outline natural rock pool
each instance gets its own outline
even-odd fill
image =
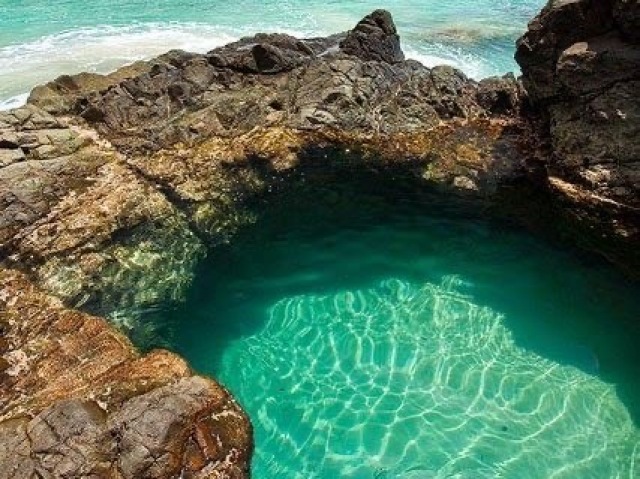
[[[377,2],[211,0],[198,2],[115,0],[93,7],[67,0],[0,7],[0,111],[0,159],[0,477],[234,478],[577,478],[640,478],[639,387],[640,289],[603,264],[604,259],[631,277],[640,278],[640,82],[640,2],[625,0],[458,0],[400,0],[391,3],[399,22]],[[523,76],[482,77],[519,69]]]
[[[236,236],[230,244],[214,249],[202,265],[185,305],[148,316],[145,329],[155,329],[156,343],[179,351],[199,372],[212,375],[231,390],[253,420],[256,444],[252,476],[270,478],[633,478],[640,472],[640,353],[638,349],[640,300],[638,288],[592,257],[581,257],[440,196],[391,192],[394,181],[338,181],[333,176],[311,188],[295,188],[263,205],[258,222]]]

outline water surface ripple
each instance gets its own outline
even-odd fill
[[[256,478],[379,478],[635,479],[639,473],[640,435],[640,386],[637,382],[640,359],[638,351],[640,299],[637,288],[595,259],[563,251],[503,224],[451,213],[437,204],[416,205],[374,200],[351,189],[341,193],[333,182],[306,200],[296,195],[290,203],[266,213],[259,222],[227,246],[213,252],[203,266],[187,304],[162,319],[173,333],[171,343],[199,370],[214,375],[234,393],[254,421],[257,448],[253,467]],[[381,186],[371,181],[368,187],[376,191]]]

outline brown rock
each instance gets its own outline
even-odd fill
[[[12,348],[3,354],[10,366],[0,384],[0,478],[21,477],[170,478],[178,476],[186,466],[186,445],[214,443],[218,446],[216,455],[202,454],[203,460],[195,474],[216,467],[222,477],[247,477],[251,451],[251,430],[247,418],[225,390],[209,379],[194,376],[183,361],[171,353],[158,351],[141,358],[128,340],[101,319],[64,308],[59,301],[42,293],[20,274],[9,270],[0,270],[0,315],[8,326],[6,333]],[[203,429],[200,425],[205,418],[221,421],[215,427]],[[233,458],[228,464],[223,460]]]
[[[530,117],[521,83],[509,76],[475,82],[452,67],[427,68],[414,61],[404,61],[396,29],[388,12],[375,11],[349,32],[321,39],[298,39],[285,35],[257,35],[201,55],[175,51],[105,76],[89,74],[62,77],[33,91],[29,106],[0,114],[0,354],[0,477],[63,477],[162,478],[247,477],[251,452],[251,427],[246,417],[224,388],[210,380],[193,375],[185,361],[161,349],[140,356],[128,339],[101,318],[68,307],[75,306],[136,324],[138,308],[180,300],[206,247],[229,240],[238,229],[254,219],[250,204],[298,173],[312,173],[311,164],[329,168],[345,163],[411,175],[414,179],[493,206],[502,201],[501,188],[535,170],[535,182],[552,200],[557,227],[574,235],[574,242],[630,266],[637,263],[638,219],[638,53],[633,32],[637,2],[561,0],[550,2],[518,45],[518,56],[537,117]],[[532,158],[544,168],[530,167]]]
[[[396,63],[404,60],[404,54],[401,49],[399,36],[391,14],[385,10],[377,10],[372,13],[360,21],[353,30],[349,32],[344,40],[340,44],[340,48],[346,53],[358,57],[363,60],[368,61],[379,61],[389,63]]]
[[[547,100],[558,94],[558,85],[555,78],[555,64],[562,51],[577,42],[604,34],[611,29],[613,24],[612,11],[614,0],[550,0],[536,18],[530,22],[527,33],[518,40],[516,58],[522,69],[524,85],[532,100],[538,102]]]
[[[636,44],[640,43],[640,2],[637,0],[617,0],[614,7],[613,15],[615,24],[617,28],[621,33],[624,38],[628,41]]]
[[[253,37],[246,38],[210,52],[207,56],[208,62],[215,67],[228,69],[238,72],[247,73],[275,74],[292,70],[301,65],[314,56],[314,48],[308,42],[283,34],[259,34]]]
[[[523,81],[537,110],[547,122],[542,134],[549,137],[554,156],[547,163],[549,189],[557,204],[559,215],[568,223],[558,222],[556,227],[572,241],[599,252],[635,275],[640,269],[640,253],[637,249],[640,227],[640,74],[640,46],[637,41],[639,2],[619,0],[596,1],[575,0],[550,2],[530,25],[527,33],[520,39],[516,57],[523,69]]]
[[[484,79],[479,82],[477,94],[477,100],[480,106],[495,115],[515,115],[519,114],[525,94],[513,74],[508,74],[502,77],[495,77]]]

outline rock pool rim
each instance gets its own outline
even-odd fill
[[[45,204],[35,203],[30,217],[15,203],[1,241],[3,254],[12,266],[29,270],[30,282],[14,271],[4,271],[3,298],[3,317],[9,313],[9,356],[2,368],[13,382],[22,340],[15,328],[20,308],[26,308],[23,291],[47,305],[54,317],[70,316],[53,299],[37,291],[30,281],[66,300],[77,299],[82,288],[108,302],[131,304],[158,301],[157,292],[146,297],[140,285],[140,269],[147,272],[159,250],[171,255],[177,246],[152,239],[168,233],[189,249],[176,257],[190,269],[202,254],[201,234],[219,241],[250,219],[243,212],[207,193],[207,185],[218,184],[224,189],[238,182],[243,186],[229,190],[241,200],[247,189],[264,187],[263,178],[241,169],[245,158],[273,164],[274,171],[286,171],[307,143],[297,135],[301,132],[326,128],[324,132],[315,131],[313,144],[337,145],[340,150],[364,151],[366,158],[400,163],[417,158],[423,162],[419,176],[478,197],[492,197],[496,185],[531,171],[510,160],[528,150],[536,150],[526,135],[536,136],[536,130],[518,115],[524,93],[514,78],[492,79],[476,84],[451,68],[422,69],[412,62],[398,63],[424,81],[418,88],[389,63],[372,61],[366,41],[352,56],[317,60],[317,51],[327,47],[321,39],[307,45],[288,36],[257,36],[268,46],[247,57],[242,43],[222,48],[207,58],[175,51],[149,63],[132,65],[108,76],[79,75],[64,78],[33,91],[29,106],[1,116],[10,138],[2,147],[3,173],[12,174],[17,186],[28,184],[20,176],[25,160],[36,160],[32,174],[45,184],[52,172],[57,180]],[[291,112],[290,122],[283,120],[280,98],[265,98],[264,80],[273,86],[294,73],[324,75],[326,65],[355,67],[356,79],[375,79],[402,87],[409,96],[389,110],[379,109],[388,99],[358,96],[368,108],[359,116],[345,104],[344,91],[306,93],[312,109]],[[185,452],[185,444],[159,444],[159,451],[178,449],[180,457],[148,473],[157,478],[188,465],[201,472],[213,463],[202,453],[203,443]],[[248,112],[238,108],[237,97],[220,102],[202,92],[212,68],[220,75],[212,81],[230,95],[236,87],[250,88],[254,116],[237,123]],[[29,406],[14,398],[17,409],[36,417],[30,421],[20,420],[16,427],[24,433],[46,417],[60,417],[68,404]],[[155,377],[154,390],[130,392],[125,404],[132,407],[159,394],[177,394],[175,377]],[[575,190],[565,176],[551,183],[551,192],[582,203],[595,199],[580,185]],[[74,227],[97,203],[114,208],[100,225],[85,225],[85,232]],[[210,437],[213,429],[189,416],[178,423],[187,436],[197,429],[201,437]],[[208,178],[198,178],[198,170],[213,157],[224,158],[224,164]],[[185,155],[203,155],[190,165],[195,177],[170,168],[185,160]],[[564,15],[567,8],[582,7],[589,2],[574,2],[545,10],[542,15]],[[250,448],[239,459],[235,452],[221,467],[245,467]],[[354,131],[347,142],[335,142],[335,130],[348,127]],[[133,285],[132,292],[118,291],[113,285],[124,276]],[[568,218],[572,228],[593,220],[589,214]],[[57,176],[71,171],[91,179],[85,183]],[[184,278],[158,294],[179,294]],[[188,149],[183,146],[200,135],[211,139]],[[114,351],[129,350],[128,342],[120,336]],[[27,327],[33,328],[46,319],[35,313]],[[207,115],[198,117],[197,100],[205,102]],[[381,45],[395,45],[383,27]],[[97,269],[107,278],[91,278],[87,271]],[[195,417],[203,413],[202,404],[195,401]],[[105,372],[96,371],[85,380],[94,381]],[[544,188],[534,188],[532,197],[540,198]],[[121,395],[126,387],[115,381],[114,385]],[[231,130],[237,132],[234,140],[224,137]],[[344,72],[338,68],[335,75],[345,81]],[[216,112],[215,124],[204,122]],[[178,376],[191,374],[176,366]],[[135,250],[146,239],[146,251]],[[384,114],[379,118],[366,115],[374,111]],[[92,391],[91,384],[84,384],[85,395]],[[297,91],[296,101],[304,98],[304,91]],[[35,139],[24,131],[41,132]],[[604,206],[596,202],[592,207],[601,212]],[[598,245],[588,241],[586,246],[598,250]],[[270,131],[254,129],[268,124]],[[579,32],[588,37],[593,29]],[[411,96],[413,87],[422,94]],[[101,434],[100,420],[94,430]],[[133,471],[119,468],[125,476]],[[75,463],[79,471],[87,464]],[[83,287],[74,291],[74,281]],[[175,111],[185,114],[175,119]],[[224,216],[233,220],[220,223]]]

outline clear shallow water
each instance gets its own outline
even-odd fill
[[[367,479],[488,478],[539,479],[636,478],[640,472],[640,355],[638,351],[640,291],[601,263],[558,250],[511,227],[482,220],[446,204],[401,197],[388,198],[375,183],[343,189],[328,177],[324,187],[308,195],[296,193],[267,210],[258,224],[241,234],[233,243],[214,251],[203,265],[186,305],[153,320],[170,346],[182,353],[198,371],[215,376],[233,392],[253,420],[256,440],[255,478],[360,478]]]
[[[517,66],[512,59],[515,39],[524,31],[526,24],[544,4],[546,0],[460,0],[445,2],[438,0],[353,0],[349,1],[325,0],[203,0],[199,1],[175,0],[61,0],[54,2],[38,0],[0,0],[0,109],[18,105],[26,99],[25,94],[34,86],[62,74],[83,71],[107,72],[127,63],[151,57],[173,48],[204,52],[240,37],[262,31],[283,31],[302,36],[324,35],[352,28],[358,20],[375,8],[388,8],[395,16],[407,55],[430,65],[447,63],[457,66],[473,77],[483,77],[517,70]]]

